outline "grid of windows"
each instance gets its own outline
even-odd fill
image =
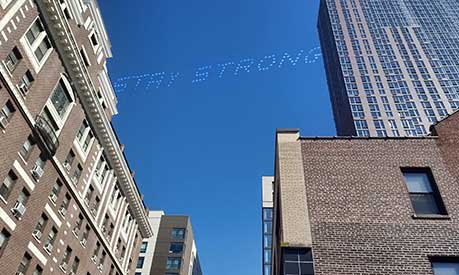
[[[263,275],[270,275],[271,273],[271,263],[272,257],[271,253],[272,245],[272,227],[273,213],[273,209],[271,208],[263,208],[262,212],[263,218],[262,216],[263,222]]]
[[[282,252],[282,275],[313,275],[314,273],[312,253],[311,249],[305,248],[284,248]]]
[[[459,23],[456,15],[459,13],[459,2],[447,0],[431,0],[427,1],[411,0],[359,0],[324,0],[322,7],[328,16],[329,22],[322,19],[321,25],[327,24],[331,38],[323,41],[335,41],[324,50],[336,49],[338,56],[334,70],[335,72],[340,66],[344,82],[333,91],[339,97],[343,88],[345,89],[354,121],[365,120],[372,127],[364,128],[362,124],[355,123],[357,135],[366,136],[370,134],[374,136],[419,136],[427,134],[428,126],[459,108]],[[379,123],[391,120],[391,123]]]

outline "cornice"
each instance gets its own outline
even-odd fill
[[[143,238],[147,238],[152,236],[152,230],[149,224],[144,205],[130,170],[110,121],[103,109],[96,96],[96,88],[85,65],[79,53],[79,47],[68,23],[59,7],[58,1],[54,0],[38,0],[37,3],[50,31],[57,49],[68,72],[83,106],[98,138],[102,145],[119,181],[120,186],[128,201],[138,225]]]

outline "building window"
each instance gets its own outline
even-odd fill
[[[19,153],[20,153],[21,157],[26,161],[27,161],[29,157],[33,147],[34,143],[34,141],[31,135],[29,135],[27,139],[22,146]]]
[[[167,257],[166,269],[169,270],[176,270],[180,269],[181,263],[181,258],[169,257],[168,259]]]
[[[73,274],[77,274],[78,269],[80,262],[79,258],[77,257],[75,257],[73,263],[72,262],[71,272],[73,272]]]
[[[64,217],[66,216],[67,212],[70,202],[71,198],[69,194],[67,194],[69,193],[65,194],[64,198],[59,209],[59,213]]]
[[[82,166],[79,164],[78,164],[75,170],[71,179],[74,184],[77,185],[80,178],[82,174],[83,170]]]
[[[184,244],[182,243],[171,243],[170,246],[169,253],[182,253]]]
[[[45,61],[45,57],[47,57],[52,49],[51,44],[40,20],[41,19],[37,19],[32,25],[26,34],[26,38],[28,43],[28,45],[36,60],[37,64],[37,68],[41,67]]]
[[[62,188],[62,184],[58,178],[53,186],[52,190],[49,196],[49,198],[53,204],[56,204],[58,197]]]
[[[4,129],[6,129],[6,128],[11,120],[14,112],[15,112],[15,109],[13,105],[9,99],[0,111],[0,127]]]
[[[140,269],[143,268],[145,258],[143,257],[139,257],[137,263],[136,268]]]
[[[403,169],[402,171],[410,196],[411,201],[416,214],[422,214],[420,215],[430,214],[447,215],[446,210],[444,206],[437,187],[434,180],[430,169]]]
[[[0,196],[5,200],[7,200],[13,187],[17,180],[18,179],[15,173],[14,173],[11,169],[0,187]]]
[[[60,80],[53,93],[51,97],[51,100],[52,104],[62,120],[65,116],[72,100],[67,89],[62,80]]]
[[[35,270],[34,271],[32,275],[42,275],[43,273],[43,269],[38,265],[37,265]]]
[[[10,237],[11,236],[9,232],[5,229],[2,229],[1,233],[0,231],[0,258],[7,245]]]
[[[283,264],[282,269],[282,275],[313,275],[314,273],[313,264],[312,253],[311,249],[303,248],[284,248],[282,252],[282,260]]]
[[[72,249],[68,246],[67,246],[66,250],[65,250],[60,264],[60,268],[65,271],[67,270],[69,261],[72,253]]]
[[[70,170],[72,165],[75,158],[75,152],[74,154],[73,150],[70,150],[63,164],[63,165],[68,171]]]
[[[446,260],[448,261],[436,261],[432,262],[432,268],[435,275],[455,275],[459,274],[459,261],[455,260],[456,261],[450,260]]]
[[[38,181],[43,175],[44,173],[44,167],[46,162],[45,157],[45,156],[41,154],[37,159],[33,168],[31,171],[31,173],[34,179]]]
[[[22,58],[22,56],[18,48],[16,47],[13,48],[13,49],[8,55],[5,60],[5,64],[9,72],[13,72],[15,69],[17,65]]]
[[[45,242],[44,249],[49,253],[51,253],[57,234],[57,229],[54,227],[52,227]]]
[[[41,240],[43,232],[46,226],[46,224],[48,220],[47,216],[44,214],[42,214],[39,219],[37,223],[33,232],[33,236],[38,240]]]
[[[31,260],[31,256],[27,253],[25,253],[18,267],[16,275],[17,274],[26,274],[27,271]]]
[[[185,237],[185,229],[183,228],[173,228],[171,234],[172,238],[176,240],[183,240]]]
[[[18,88],[24,96],[26,95],[30,88],[34,79],[30,70],[27,70],[26,72],[21,79],[18,85]]]
[[[148,244],[148,242],[142,242],[140,249],[140,253],[146,253]]]

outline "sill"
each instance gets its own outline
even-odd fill
[[[0,195],[0,202],[1,200],[4,204],[8,204],[7,200]]]
[[[415,214],[411,216],[413,217],[411,218],[415,219],[419,219],[432,220],[450,220],[451,218],[450,216],[446,214],[447,215],[435,214]]]

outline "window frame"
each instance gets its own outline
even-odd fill
[[[433,173],[430,167],[401,167],[400,171],[401,171],[402,178],[409,198],[411,207],[413,212],[413,218],[427,218],[432,217],[430,218],[441,217],[448,217],[448,212],[437,183],[433,175]],[[436,206],[438,210],[438,213],[418,213],[416,210],[411,197],[412,194],[429,194],[431,193],[411,192],[409,190],[408,183],[406,179],[405,174],[409,174],[407,173],[414,174],[424,174],[426,175],[430,185],[432,197],[434,198]]]
[[[53,50],[53,46],[50,39],[48,34],[41,19],[37,16],[33,21],[24,34],[20,39],[21,44],[25,50],[26,55],[28,56],[34,70],[36,74],[41,70],[51,54]],[[36,36],[32,44],[28,40],[27,35],[32,28],[37,22],[43,30]],[[35,53],[40,46],[46,39],[50,46],[43,55],[40,61]]]

